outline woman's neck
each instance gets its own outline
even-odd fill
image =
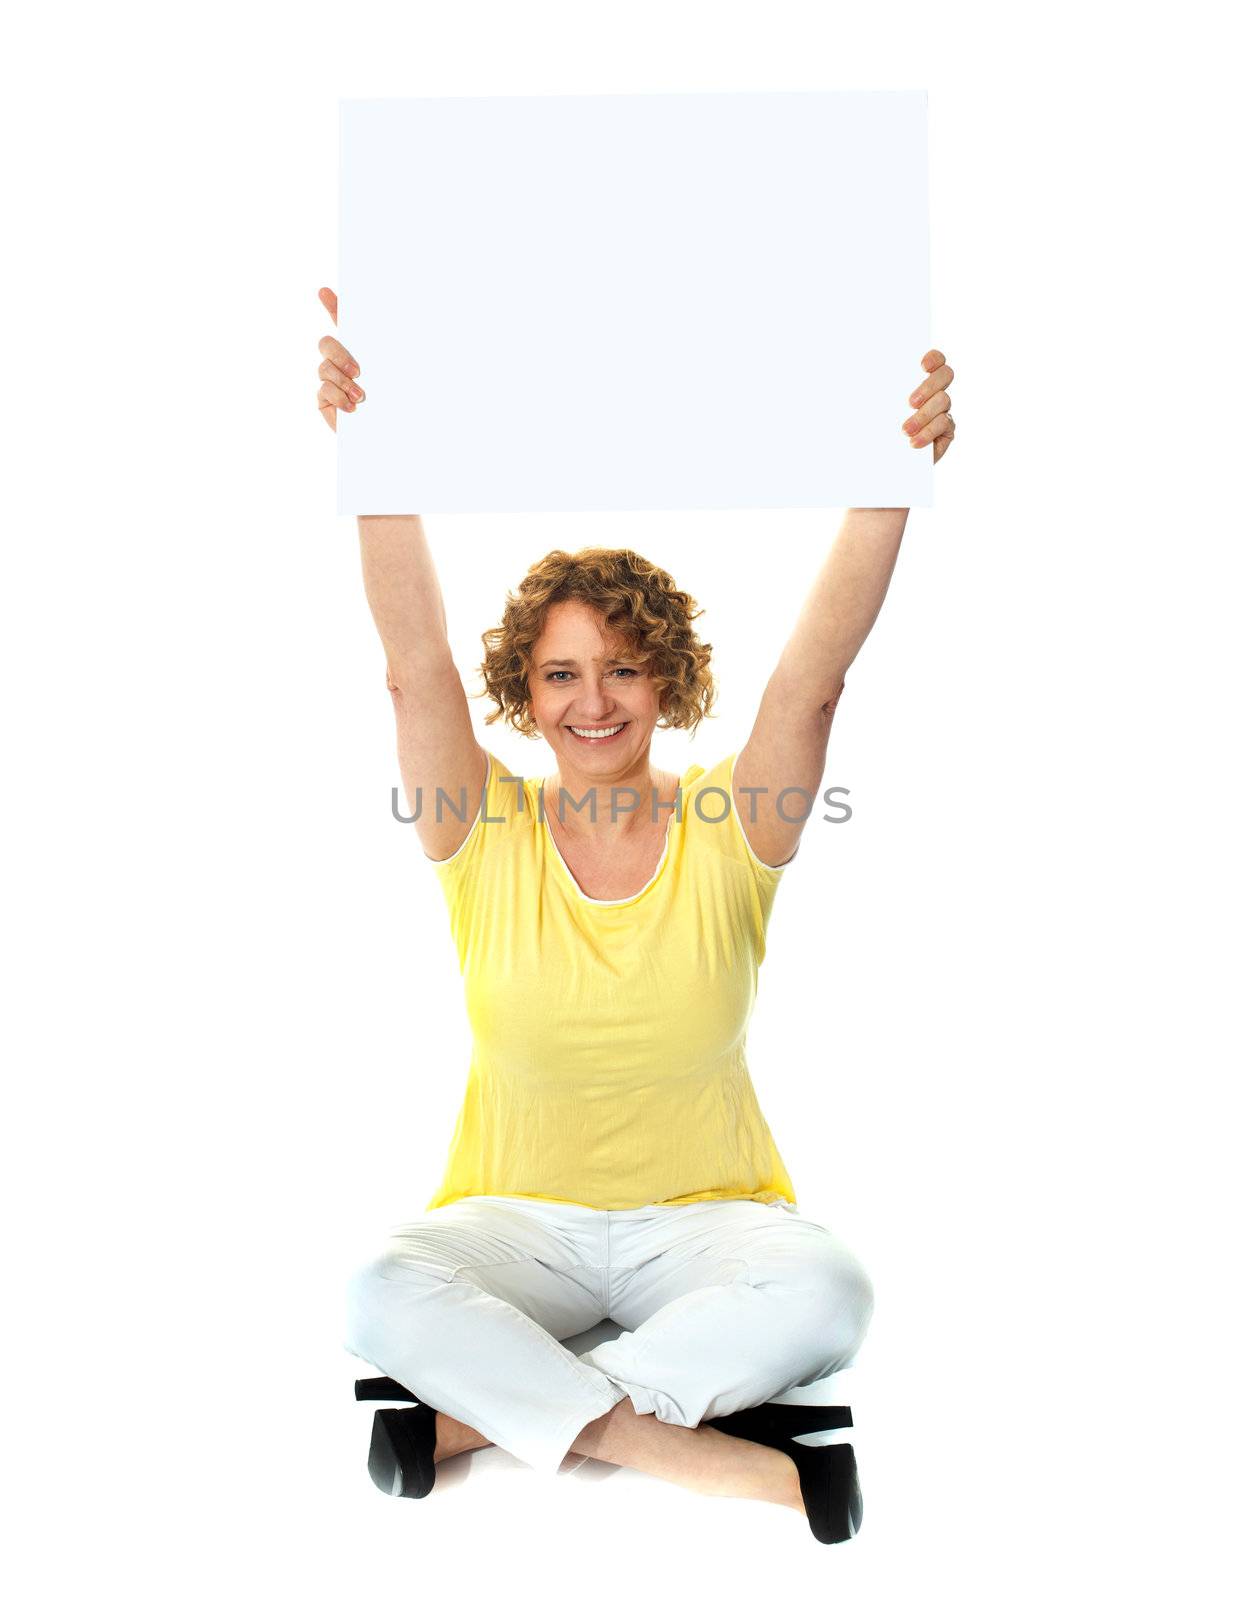
[[[556,774],[544,780],[541,793],[544,812],[551,812],[558,835],[572,838],[615,839],[651,832],[661,834],[668,826],[679,784],[677,776],[659,771],[646,762],[644,766],[626,774],[598,777],[560,767]]]

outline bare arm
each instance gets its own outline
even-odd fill
[[[435,861],[446,858],[461,845],[481,805],[486,757],[474,734],[465,690],[449,648],[445,610],[437,575],[420,515],[358,517],[364,590],[386,655],[387,683],[395,710],[398,758],[405,794],[415,812],[417,791],[422,794],[415,826],[424,852]],[[336,338],[321,340],[319,407],[333,429],[337,408],[353,411],[364,397],[355,381],[360,367]],[[335,320],[338,305],[332,291],[322,290],[320,297]],[[439,788],[451,803],[436,803]]]
[[[833,718],[848,670],[875,623],[889,587],[909,515],[908,508],[847,510],[839,531],[808,596],[762,698],[753,729],[734,766],[735,804],[756,856],[773,867],[788,861],[795,851],[822,779]],[[910,399],[922,407],[913,419],[913,440],[935,441],[935,460],[945,452],[953,433],[947,389],[954,375],[940,352],[932,350],[922,362],[930,375]]]
[[[440,587],[420,516],[358,517],[365,593],[387,656],[387,686],[395,709],[399,764],[405,793],[415,812],[417,788],[421,790],[420,814],[415,823],[423,851],[434,860],[446,859],[461,845],[480,807],[485,774],[485,754],[475,737],[464,687],[450,651]],[[436,796],[440,788],[451,801],[438,806]]]

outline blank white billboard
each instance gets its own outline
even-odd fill
[[[367,398],[353,414],[338,413],[340,513],[472,513],[930,505],[931,450],[913,450],[901,431],[930,339],[926,93],[900,90],[394,99],[341,102],[341,235],[339,336],[358,361]]]

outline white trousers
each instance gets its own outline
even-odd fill
[[[850,1249],[823,1225],[806,1220],[787,1202],[724,1200],[614,1211],[501,1196],[459,1199],[395,1230],[380,1253],[350,1279],[345,1348],[535,1469],[556,1473],[582,1428],[629,1396],[636,1411],[686,1428],[751,1406],[851,1366],[872,1318],[873,1294],[869,1277]],[[592,1328],[607,1317],[626,1332],[580,1356],[559,1342]]]

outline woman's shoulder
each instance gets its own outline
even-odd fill
[[[692,830],[697,822],[713,823],[726,820],[733,810],[732,772],[735,752],[707,762],[697,762],[688,767],[681,779],[680,820]]]
[[[490,812],[500,809],[506,812],[521,812],[534,802],[543,779],[527,775],[521,763],[513,766],[504,761],[492,750],[486,748],[487,766],[486,789]]]
[[[736,758],[736,751],[706,763],[695,763],[687,767],[680,781],[684,795],[689,791],[700,792],[710,787],[716,787],[731,793],[733,764]]]

